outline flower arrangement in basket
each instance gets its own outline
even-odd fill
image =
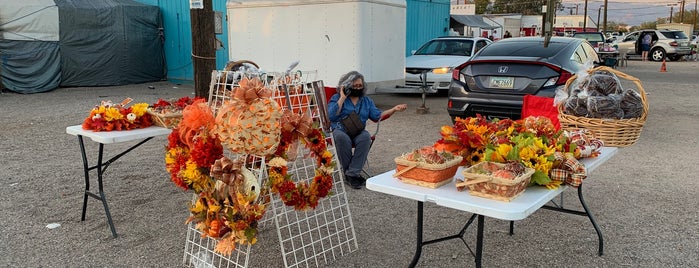
[[[147,112],[148,103],[137,103],[129,107],[126,106],[133,100],[130,98],[126,98],[125,100],[117,104],[112,103],[112,101],[103,101],[92,109],[88,117],[86,117],[82,124],[82,128],[87,130],[100,131],[128,130],[148,127],[152,125],[151,117]]]
[[[176,127],[182,119],[182,111],[186,106],[191,105],[194,101],[204,98],[199,97],[191,98],[186,96],[179,99],[167,101],[167,100],[160,99],[155,103],[148,108],[148,112],[153,118],[154,123],[159,126],[169,128],[171,129]]]
[[[431,188],[436,188],[449,183],[454,176],[462,160],[461,156],[455,155],[449,152],[439,151],[432,146],[426,146],[395,158],[396,167],[396,172],[393,176],[400,179],[403,182]]]
[[[486,161],[472,166],[463,171],[464,181],[458,181],[455,185],[460,192],[467,188],[471,195],[508,202],[520,195],[525,191],[530,182],[531,177],[536,170],[526,167],[520,161],[510,161],[506,163],[498,163]]]
[[[639,79],[605,66],[601,66],[578,74],[572,77],[566,82],[565,90],[557,92],[556,101],[559,114],[558,116],[562,130],[588,129],[608,146],[624,147],[634,144],[639,137],[647,117],[648,111],[648,105],[645,92]],[[623,88],[619,78],[633,82],[637,88]]]
[[[466,155],[470,158],[463,161],[468,166],[474,165],[486,161],[502,163],[513,161],[519,162],[527,168],[534,169],[528,184],[541,185],[553,189],[558,187],[567,180],[552,179],[551,171],[558,168],[560,163],[556,161],[555,152],[569,153],[576,157],[593,157],[597,155],[596,151],[602,146],[602,142],[594,142],[594,138],[583,133],[569,134],[564,131],[557,131],[549,118],[541,116],[531,116],[514,121],[509,119],[499,120],[487,120],[481,116],[465,118],[457,118],[454,126],[446,126],[441,129],[442,138],[433,145],[438,149],[444,149],[458,155]]]

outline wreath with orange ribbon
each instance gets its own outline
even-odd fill
[[[268,162],[270,191],[279,195],[285,205],[292,206],[297,210],[314,209],[318,204],[319,200],[329,195],[333,185],[332,173],[334,169],[333,155],[327,149],[327,144],[323,132],[318,128],[312,126],[312,121],[308,115],[295,114],[287,109],[282,117],[281,139],[276,151]],[[291,152],[290,149],[297,140],[301,140],[310,151],[316,162],[315,176],[310,180],[310,184],[304,181],[295,183],[288,173],[287,161]]]

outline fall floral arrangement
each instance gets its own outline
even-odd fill
[[[332,173],[334,169],[333,155],[327,149],[327,144],[322,131],[317,127],[313,127],[311,118],[306,114],[296,114],[287,109],[282,118],[281,138],[279,144],[269,162],[269,182],[271,192],[278,194],[286,206],[293,206],[296,210],[312,209],[316,207],[320,199],[329,195],[333,185]],[[304,182],[294,183],[288,172],[287,162],[297,150],[294,144],[299,139],[309,149],[311,154],[315,159],[315,176],[311,179],[310,184]]]
[[[332,175],[334,168],[333,155],[328,150],[323,132],[316,126],[308,113],[297,114],[287,109],[283,115],[277,103],[272,100],[270,91],[256,78],[243,78],[230,100],[223,104],[216,117],[205,101],[195,99],[182,109],[182,119],[170,135],[165,160],[172,181],[179,187],[185,190],[193,189],[195,196],[189,208],[191,215],[186,222],[193,222],[202,235],[217,239],[216,252],[229,256],[237,245],[256,244],[258,221],[264,216],[270,197],[269,192],[278,194],[285,204],[299,210],[316,208],[320,199],[329,195],[333,185]],[[315,159],[315,176],[308,182],[295,183],[288,172],[287,161],[293,161],[300,140]],[[246,156],[266,156],[269,180],[261,186],[259,178],[246,168]],[[222,155],[224,146],[241,157],[230,159]]]
[[[224,157],[215,161],[210,170],[210,174],[213,180],[213,187],[199,193],[190,207],[191,216],[186,222],[196,222],[196,227],[204,235],[218,239],[218,244],[214,247],[215,252],[226,255],[230,255],[238,244],[245,245],[251,245],[256,243],[258,222],[262,219],[266,210],[266,206],[269,202],[269,197],[260,186],[254,174],[243,166],[243,161],[233,160]]]
[[[191,214],[186,223],[194,222],[196,227],[203,235],[219,239],[214,251],[229,256],[238,244],[252,244],[256,243],[258,221],[263,217],[268,199],[253,173],[246,169],[241,160],[231,160],[223,156],[223,145],[214,130],[215,123],[212,111],[203,99],[197,99],[182,110],[183,119],[168,137],[168,146],[165,158],[166,168],[171,175],[171,180],[179,187],[185,190],[192,189],[196,194],[189,208]]]
[[[82,122],[82,128],[87,130],[100,131],[128,130],[148,127],[152,125],[151,117],[147,113],[148,103],[138,103],[128,107],[127,106],[133,99],[128,98],[121,102],[122,103],[115,104],[111,101],[103,101],[92,109],[88,117]]]
[[[153,117],[154,122],[156,125],[168,128],[174,128],[178,125],[182,118],[182,112],[185,107],[193,103],[198,100],[204,100],[200,97],[191,98],[186,96],[176,100],[168,101],[163,99],[159,99],[156,103],[152,104],[148,109],[148,113]]]
[[[531,179],[531,183],[552,188],[558,187],[562,182],[561,180],[552,180],[549,172],[558,165],[554,152],[568,153],[572,155],[582,156],[581,147],[562,131],[557,131],[550,119],[543,117],[536,117],[532,116],[517,120],[504,119],[500,120],[488,120],[481,116],[465,118],[457,118],[454,125],[442,127],[440,133],[442,138],[435,143],[435,148],[452,152],[465,157],[462,164],[469,166],[484,161],[488,161],[504,163],[510,161],[518,161],[528,168],[533,168],[535,171]],[[594,153],[588,156],[596,156]]]
[[[179,187],[185,190],[192,189],[197,193],[211,189],[214,182],[209,175],[210,168],[216,160],[223,156],[223,148],[220,141],[217,136],[212,130],[214,126],[213,114],[203,99],[197,101],[183,109],[183,119],[178,126],[171,133],[168,138],[168,145],[165,157],[166,169],[171,175],[171,180]]]
[[[225,102],[217,114],[216,121],[216,132],[225,146],[234,153],[264,156],[274,152],[279,142],[281,112],[277,103],[272,100],[272,91],[266,87],[262,81],[256,77],[252,79],[245,77],[239,82],[239,86],[234,92],[232,100]]]

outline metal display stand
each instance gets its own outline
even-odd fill
[[[270,198],[271,202],[258,228],[263,229],[270,220],[274,222],[285,267],[305,267],[325,265],[332,262],[339,257],[357,250],[358,246],[340,168],[336,167],[333,173],[333,187],[331,195],[320,200],[318,206],[314,210],[298,211],[286,205],[274,194]],[[282,98],[286,100],[282,110],[309,113],[314,122],[325,130],[329,129],[325,114],[326,109],[322,82],[309,79],[316,72],[270,73],[265,74],[222,71],[214,71],[210,87],[209,104],[215,114],[225,102],[231,99],[231,94],[237,87],[237,79],[221,79],[222,77],[233,78],[258,76],[269,88],[278,91],[273,98],[277,101]],[[248,267],[254,246],[238,246],[229,257],[213,252],[217,240],[207,237],[202,238],[201,233],[190,224],[188,229],[183,263],[189,267]],[[299,143],[295,160],[289,162],[288,171],[294,181],[308,181],[315,176],[316,162],[306,147]],[[262,185],[266,184],[267,174],[264,157],[248,157],[246,165],[258,178]],[[328,143],[328,149],[334,156],[335,163],[339,163],[330,133],[326,132]],[[303,89],[299,91],[290,91],[289,88]],[[295,101],[299,99],[310,100],[306,102]]]

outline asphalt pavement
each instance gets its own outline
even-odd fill
[[[192,193],[181,191],[172,184],[164,167],[164,149],[167,137],[157,137],[111,164],[105,175],[105,190],[119,237],[112,238],[100,201],[89,199],[86,221],[80,220],[84,183],[82,166],[77,139],[64,131],[67,126],[80,124],[92,106],[106,99],[117,101],[130,97],[139,102],[153,103],[160,98],[176,98],[194,93],[191,85],[159,82],[134,85],[110,87],[61,88],[45,93],[26,95],[6,92],[0,96],[0,181],[5,186],[0,188],[0,267],[182,267],[186,234],[187,203]],[[699,184],[698,122],[699,62],[667,62],[667,72],[660,72],[660,63],[633,61],[618,70],[641,79],[651,110],[637,144],[622,148],[617,155],[590,174],[584,182],[584,197],[604,235],[604,256],[597,256],[597,236],[589,220],[583,217],[542,210],[516,223],[514,236],[508,235],[508,222],[486,218],[483,267],[699,267],[699,200],[697,196]],[[359,250],[338,255],[328,263],[320,262],[320,267],[406,267],[415,251],[416,202],[365,189],[357,190],[346,187],[346,192]],[[444,94],[426,97],[427,114],[415,113],[421,102],[420,95],[391,95],[372,95],[379,108],[385,109],[406,102],[409,109],[381,123],[379,134],[370,154],[370,171],[376,174],[394,169],[393,158],[418,147],[434,143],[439,137],[439,128],[450,123]],[[425,246],[418,267],[474,267],[473,257],[460,239]],[[457,233],[472,214],[446,208],[427,202],[425,206],[425,240]],[[260,241],[252,248],[250,267],[284,267],[277,235],[272,227],[261,228]],[[566,205],[579,210],[576,190],[569,190],[562,194]],[[470,228],[463,237],[473,249],[475,242],[475,228]],[[113,154],[133,144],[106,146],[107,154]],[[97,145],[87,142],[88,157],[96,156]],[[51,223],[61,224],[56,228],[46,228]]]

